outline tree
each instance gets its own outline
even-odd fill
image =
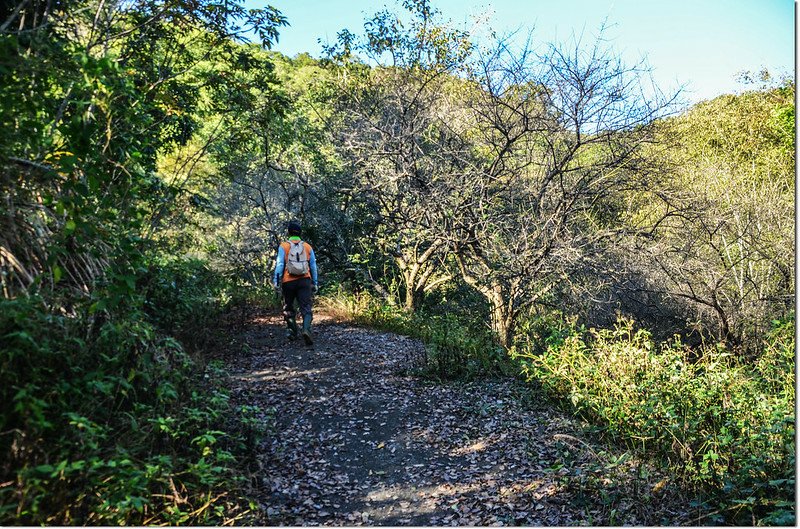
[[[217,256],[256,283],[267,284],[271,278],[273,251],[284,236],[287,221],[298,218],[304,226],[304,236],[314,243],[317,257],[338,263],[350,239],[343,197],[349,186],[326,136],[327,103],[320,87],[328,73],[316,61],[305,54],[292,59],[270,52],[269,57],[272,73],[280,84],[253,91],[253,106],[227,118],[224,139],[215,151],[215,157],[228,179],[214,192],[218,221],[215,240]]]
[[[403,6],[412,18],[407,28],[400,17],[387,10],[381,11],[365,23],[365,34],[362,40],[346,30],[339,34],[339,43],[328,48],[329,59],[337,72],[338,98],[335,102],[336,113],[331,128],[335,134],[334,140],[355,176],[353,198],[363,204],[362,211],[373,212],[375,227],[368,241],[391,257],[400,273],[404,292],[404,308],[414,311],[426,293],[451,277],[442,271],[441,263],[449,251],[448,238],[442,231],[441,210],[433,204],[438,199],[433,192],[437,181],[448,178],[456,168],[451,166],[453,158],[444,154],[460,146],[460,139],[452,136],[446,122],[450,119],[451,101],[457,81],[454,77],[463,65],[471,46],[465,33],[448,27],[438,21],[438,12],[425,0],[403,2]]]
[[[651,222],[651,239],[642,245],[650,263],[658,266],[646,268],[649,281],[648,289],[683,303],[705,330],[732,347],[752,351],[757,350],[773,319],[786,317],[792,311],[794,294],[794,127],[794,84],[790,81],[749,91],[739,95],[725,95],[697,105],[681,116],[660,125],[660,137],[675,139],[676,145],[670,152],[675,170],[672,177],[652,191],[662,197],[669,197],[669,204],[657,208],[655,200],[639,209],[639,221]]]
[[[133,2],[21,2],[2,23],[0,62],[4,71],[0,91],[4,98],[0,120],[7,133],[0,142],[0,176],[4,193],[0,258],[4,296],[12,297],[30,287],[56,288],[85,296],[102,277],[112,284],[112,301],[130,293],[144,241],[149,240],[150,227],[158,223],[165,204],[173,202],[182,186],[165,184],[155,172],[159,156],[190,141],[201,120],[201,91],[214,83],[213,75],[199,67],[206,61],[229,62],[235,43],[247,28],[256,30],[268,45],[285,19],[273,8],[247,11],[239,3],[141,1]]]
[[[577,267],[597,256],[600,242],[612,236],[620,213],[614,201],[624,192],[647,187],[649,177],[657,170],[644,155],[644,146],[654,141],[654,120],[670,110],[674,97],[666,98],[657,91],[646,96],[642,82],[647,71],[643,63],[628,68],[599,38],[592,47],[584,50],[579,39],[568,46],[551,45],[544,54],[534,54],[527,45],[515,53],[502,41],[493,51],[481,55],[471,68],[470,81],[475,84],[469,108],[472,127],[460,132],[475,140],[469,172],[462,173],[458,183],[459,193],[452,193],[450,236],[463,279],[482,293],[492,306],[492,326],[503,346],[511,345],[515,325],[524,310],[540,301]]]

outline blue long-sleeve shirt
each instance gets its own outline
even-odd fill
[[[283,276],[285,264],[285,254],[283,245],[279,245],[277,253],[275,271],[273,275],[273,283],[277,288],[280,280]],[[318,286],[318,274],[314,250],[311,247],[309,258],[309,267],[313,284]]]

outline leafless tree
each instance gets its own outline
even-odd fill
[[[528,46],[514,52],[505,42],[477,58],[469,78],[475,85],[469,104],[474,130],[463,131],[477,138],[471,172],[461,175],[461,191],[451,209],[459,213],[451,218],[450,234],[462,277],[485,296],[492,306],[492,325],[502,345],[509,346],[520,314],[568,278],[571,270],[598,256],[599,242],[613,235],[621,196],[645,187],[657,169],[644,154],[643,147],[653,141],[653,122],[670,110],[673,100],[656,91],[646,93],[642,84],[648,71],[642,63],[628,68],[600,39],[586,49],[578,39],[568,46],[551,45],[545,53],[534,54]]]

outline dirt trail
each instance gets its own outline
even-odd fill
[[[266,441],[260,461],[260,491],[264,525],[388,525],[393,526],[484,525],[677,525],[685,522],[668,497],[666,481],[638,461],[587,443],[577,422],[546,403],[529,387],[511,380],[434,384],[405,373],[424,357],[424,345],[410,338],[349,326],[325,316],[315,316],[315,347],[285,340],[281,317],[263,313],[249,315],[238,340],[241,351],[227,360],[234,377],[234,398],[239,402],[275,408],[275,433]]]

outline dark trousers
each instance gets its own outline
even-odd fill
[[[283,314],[286,319],[294,319],[296,313],[294,307],[296,299],[299,304],[300,312],[304,318],[312,315],[312,282],[310,278],[303,278],[282,283],[282,291],[284,299]]]

